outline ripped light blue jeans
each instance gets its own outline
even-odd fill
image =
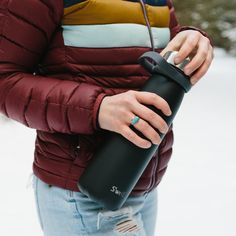
[[[142,196],[129,196],[123,206],[119,209],[115,211],[107,210],[101,207],[98,203],[93,201],[81,192],[76,192],[53,186],[47,184],[34,175],[33,176],[33,187],[38,218],[44,236],[109,236],[154,236],[157,214],[157,188],[156,188],[147,194]]]

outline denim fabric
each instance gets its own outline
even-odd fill
[[[33,184],[36,207],[40,225],[45,236],[85,236],[89,235],[94,236],[113,236],[117,235],[132,236],[154,236],[157,214],[157,188],[156,188],[147,194],[142,196],[129,196],[123,206],[119,209],[115,211],[111,211],[103,208],[99,203],[93,201],[81,192],[76,192],[54,186],[48,185],[33,174]]]

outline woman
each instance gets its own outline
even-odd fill
[[[1,9],[0,74],[0,112],[8,117],[36,130],[35,153],[33,166],[35,197],[38,215],[44,235],[51,236],[96,235],[115,235],[120,234],[150,236],[154,235],[157,210],[157,187],[166,170],[172,152],[173,136],[172,126],[168,128],[163,119],[147,108],[145,104],[155,105],[167,115],[171,113],[169,106],[162,98],[151,93],[138,91],[150,76],[137,62],[138,57],[151,47],[162,55],[169,50],[179,50],[174,62],[179,63],[189,54],[193,59],[185,69],[185,73],[191,76],[191,81],[193,85],[207,72],[213,57],[213,49],[205,33],[193,27],[181,27],[176,19],[172,1],[168,0],[127,1],[115,0],[40,0],[34,1],[0,0]],[[116,211],[108,211],[81,193],[76,184],[91,158],[104,139],[104,134],[109,131],[117,132],[141,148],[148,148],[151,143],[159,144],[159,148],[143,173],[123,207]],[[135,134],[129,127],[131,121],[136,115],[140,120],[133,126],[142,132],[148,139],[143,139]],[[154,126],[166,135],[162,142],[153,128]],[[155,44],[151,46],[148,30],[151,26]]]

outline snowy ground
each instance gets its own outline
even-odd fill
[[[159,207],[156,236],[235,236],[236,232],[235,224],[236,214],[236,157],[234,148],[236,127],[234,123],[236,119],[236,82],[235,78],[236,70],[236,60],[218,49],[213,65],[206,76],[185,96],[184,101],[174,123],[175,139],[173,155],[167,171],[159,187]],[[6,122],[0,116],[0,184],[1,188],[0,201],[0,235],[9,236],[21,235],[26,236],[42,236],[36,214],[32,186],[27,187],[28,177],[32,171],[35,131],[14,121]]]

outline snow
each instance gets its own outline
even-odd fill
[[[159,214],[157,230],[157,235],[164,236],[171,236],[175,235],[188,236],[210,235],[219,236],[225,235],[230,236],[236,235],[235,223],[236,215],[236,206],[235,202],[236,196],[236,170],[235,138],[236,128],[235,124],[236,118],[236,82],[235,78],[236,70],[236,59],[227,55],[223,50],[218,49],[215,53],[215,59],[210,69],[205,77],[186,95],[174,122],[175,141],[173,151],[173,155],[166,173],[159,187]]]
[[[236,96],[236,81],[234,77],[236,73],[236,59],[227,54],[221,49],[216,49],[214,61],[206,76],[187,93],[174,122],[174,133],[175,139],[172,158],[170,162],[166,173],[158,188],[159,192],[158,214],[156,236],[190,236],[209,235],[220,236],[224,235],[231,236],[236,235],[235,223],[236,213],[236,206],[235,202],[236,196],[236,157],[234,148],[236,127],[234,123],[236,119],[236,108],[235,104]],[[28,236],[42,236],[36,213],[33,190],[29,180],[32,169],[35,135],[35,131],[15,121],[8,121],[0,116],[0,184],[1,188],[0,203],[0,235],[9,236],[21,235]]]

